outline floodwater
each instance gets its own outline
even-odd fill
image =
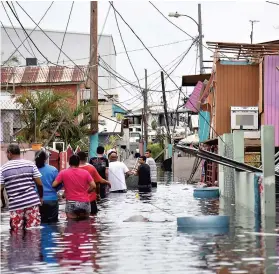
[[[221,200],[198,200],[193,198],[193,187],[185,184],[169,183],[160,183],[151,195],[143,196],[136,195],[136,191],[129,191],[125,194],[112,194],[99,205],[100,212],[97,217],[89,220],[76,222],[67,222],[61,212],[61,221],[56,225],[42,225],[42,227],[29,230],[24,234],[11,235],[9,231],[9,217],[8,212],[1,212],[1,273],[117,273],[235,273],[277,273],[279,258],[277,247],[277,235],[272,220],[267,220],[262,228],[259,221],[252,213]],[[224,234],[214,231],[209,235],[207,231],[181,231],[177,229],[176,217],[184,216],[219,215],[229,215],[231,219],[230,231]],[[133,215],[141,215],[150,219],[150,222],[122,222]],[[264,236],[262,232],[270,233]]]

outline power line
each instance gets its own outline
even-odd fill
[[[101,64],[99,62],[99,66],[103,68],[105,70],[112,75],[113,75],[121,80],[125,82],[129,85],[136,88],[140,89],[140,87],[125,79],[124,78],[123,76],[119,76],[120,74],[118,73],[119,75],[116,74],[117,72],[110,67],[102,58],[100,58],[103,62],[107,64],[111,70],[110,70],[106,68]],[[179,90],[179,88],[176,89],[167,91],[165,92],[171,92]],[[157,90],[152,90],[148,89],[148,91],[158,92],[162,92]],[[113,70],[114,72],[110,71]],[[123,87],[122,85],[121,87]]]
[[[164,15],[150,0],[149,2],[163,17],[170,23],[184,33],[188,36],[192,38],[192,40],[196,39],[185,31],[175,24]],[[207,45],[202,44],[202,46],[213,53],[215,53],[214,50],[211,49],[206,46]],[[229,59],[229,57],[222,53],[220,53],[220,54]]]
[[[164,17],[167,21],[173,25],[178,29],[181,31],[193,40],[196,39],[191,35],[175,24],[164,15],[151,1],[148,2]]]
[[[113,9],[115,10],[122,20],[128,27],[131,31],[137,38],[142,44],[144,46],[151,56],[164,72],[165,73],[166,73],[169,78],[178,89],[179,90],[181,90],[175,82],[164,69],[158,61],[150,51],[151,50],[147,49],[145,45],[141,39],[135,32],[132,28],[125,20],[122,16],[111,3]],[[221,136],[220,136],[210,124],[196,107],[191,101],[189,98],[188,100],[191,104],[196,110],[203,118],[216,134],[216,135],[220,137],[221,140],[225,143]]]
[[[65,32],[64,32],[62,41],[61,45],[61,49],[60,49],[57,61],[57,65],[58,64],[61,54],[61,53],[64,43],[65,38],[68,28],[71,16],[74,4],[74,2],[73,0],[71,7],[67,22]]]
[[[186,42],[191,40],[193,39],[183,39],[185,40],[181,40],[168,43],[164,44],[161,44],[153,46],[149,46],[148,48],[150,49],[162,47],[172,45],[181,43]],[[124,51],[120,52],[118,52],[114,54],[108,54],[101,55],[99,56],[103,57],[114,55],[118,55],[125,54],[127,53]],[[144,48],[141,48],[137,49],[127,50],[128,53],[133,52],[143,51],[146,49]],[[74,61],[78,61],[83,60],[90,59],[90,56],[82,58],[74,59],[72,60]],[[62,63],[65,61],[61,61],[58,63]],[[100,36],[99,39],[100,41]]]
[[[31,45],[28,39],[27,38],[27,42],[32,52],[34,57],[35,57],[35,54]],[[11,4],[14,9],[15,13],[16,13],[17,17],[19,17],[17,13],[14,5],[12,1]],[[24,33],[25,38],[26,36],[26,34]]]
[[[0,21],[3,28],[6,34],[11,42],[15,48],[17,48],[10,36],[7,31],[4,25],[3,25],[2,21]],[[21,55],[24,60],[25,58],[22,53],[18,50],[17,50],[20,55]],[[6,60],[2,65],[3,67],[11,57],[8,57],[10,58]]]
[[[35,25],[36,24],[39,28],[50,41],[59,49],[60,49],[58,45],[48,36],[45,32],[33,19],[20,5],[18,2],[17,3],[26,14],[32,21]],[[77,67],[84,75],[86,73],[67,55],[61,48],[61,52]],[[128,109],[122,104],[121,105],[118,101],[118,104],[122,106],[128,113],[130,113],[134,114],[133,111],[132,111]],[[108,95],[110,96],[101,86],[97,84],[93,81],[96,85]],[[38,50],[41,55],[49,62],[47,58],[40,50]],[[29,38],[36,48],[38,48],[32,39],[29,36]],[[24,30],[26,33],[26,31],[18,18],[17,19]],[[90,79],[92,80],[91,77]],[[150,126],[149,124],[148,126]],[[9,6],[10,8],[10,5]],[[115,99],[114,100],[115,102]]]
[[[135,95],[131,93],[127,88],[123,86],[123,87],[130,95],[134,96]],[[116,81],[120,84],[121,84],[121,83],[115,75],[112,75]],[[106,67],[110,67],[109,66],[102,58],[102,61]],[[141,96],[142,96],[141,92],[140,95]]]
[[[166,65],[164,65],[164,68],[168,67],[171,64],[175,61],[185,53],[185,51],[183,51],[183,52],[169,63]],[[123,86],[131,85],[128,83],[126,84],[124,84],[120,86],[111,88],[111,89],[115,89],[125,87]],[[160,70],[160,69],[148,75],[147,77],[150,77],[155,74],[161,71]],[[137,82],[138,81],[134,81],[130,83],[134,83],[133,84]],[[143,80],[146,78],[144,77],[139,80]],[[190,39],[186,41],[192,40]],[[103,56],[98,56],[101,57]]]
[[[3,64],[3,66],[6,64],[15,53],[15,52],[19,51],[18,52],[20,51],[18,50],[23,44],[31,35],[36,29],[41,22],[47,14],[50,9],[52,6],[54,2],[53,0],[50,5],[45,12],[41,18],[38,23],[28,36],[24,39],[22,43],[17,47],[15,45],[15,50],[6,60]],[[2,23],[1,21],[1,23],[2,25],[4,29],[5,29]],[[24,56],[23,58],[25,59]]]
[[[134,74],[138,82],[138,84],[140,88],[142,93],[143,93],[143,91],[141,87],[139,79],[136,73],[130,58],[128,53],[127,50],[122,34],[120,29],[117,17],[115,10],[114,11],[115,19],[119,34],[123,45],[129,62]],[[113,4],[111,1],[111,6],[113,6]]]
[[[270,4],[279,5],[279,3],[275,2],[267,1],[266,2]]]
[[[11,25],[17,36],[21,43],[23,43],[21,38],[18,33],[14,26],[12,21],[9,15],[3,2],[1,2],[2,5],[6,14]],[[27,48],[24,44],[23,45],[24,47],[29,54],[32,55],[32,54]],[[35,58],[34,52],[33,55]]]
[[[33,19],[24,9],[18,2],[17,3],[24,12],[32,21],[44,34],[59,50],[60,48],[45,32]],[[76,64],[63,50],[61,50],[64,55],[82,72],[85,76],[85,72],[81,69],[81,67]],[[110,96],[110,94],[105,91],[102,87],[97,84],[98,87],[108,95]],[[49,60],[45,56],[39,49],[39,53],[49,62]],[[133,113],[132,111],[127,109],[126,107],[121,104],[120,105],[124,106],[122,107],[128,111],[128,112]],[[29,37],[29,38],[36,48],[38,48],[37,47],[33,40]],[[21,23],[18,18],[17,18],[22,28],[26,31]],[[95,81],[94,83],[96,84]]]
[[[169,69],[168,70],[173,69],[170,72],[169,75],[171,75],[177,68],[185,58],[195,43],[197,39],[195,40],[194,40],[190,46],[183,55],[179,61],[178,59],[178,61],[175,65],[174,63],[174,68],[172,69],[172,67]],[[168,75],[165,79],[165,81],[169,78]]]
[[[99,43],[102,37],[103,32],[107,22],[108,16],[111,8],[110,4],[105,18],[105,19],[101,32],[99,36],[98,42],[97,44],[99,47]],[[90,58],[89,56],[88,59]]]

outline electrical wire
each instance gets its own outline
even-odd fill
[[[172,45],[181,43],[192,40],[193,39],[183,39],[185,40],[181,40],[168,43],[164,44],[161,44],[153,46],[149,46],[148,48],[150,49],[162,47]],[[127,53],[124,51],[121,52],[117,52],[114,54],[109,54],[99,55],[102,57],[111,56],[125,54]],[[146,49],[144,48],[138,48],[140,49],[127,50],[128,53],[133,52],[143,51]],[[83,60],[90,59],[90,56],[82,58],[74,59],[72,60],[74,61],[78,61]],[[62,63],[65,61],[61,61],[58,63]],[[99,35],[99,41],[100,39],[100,33]]]
[[[28,39],[27,38],[27,42],[32,52],[34,57],[35,57],[35,54],[31,45]],[[19,17],[17,13],[14,5],[12,1],[11,3],[12,7],[13,7],[15,12],[17,16],[18,17]],[[24,32],[24,36],[27,37],[25,34]],[[23,44],[24,46],[24,43]]]
[[[58,45],[49,37],[41,27],[37,24],[36,23],[33,19],[21,6],[17,1],[17,5],[19,5],[26,15],[31,19],[33,23],[37,25],[42,32],[43,32],[45,36],[47,36],[50,41],[58,48],[60,49]],[[62,53],[80,70],[83,74],[85,74],[82,68],[75,63],[61,48]],[[39,50],[37,46],[34,42],[29,36],[30,41],[32,42],[34,46],[38,49],[38,51],[46,60],[46,61],[50,62],[44,54]],[[132,110],[127,109],[124,105],[117,103],[120,105],[129,113],[134,114]],[[94,82],[94,80],[90,78],[93,82],[95,84],[108,95],[109,95],[101,86]],[[24,31],[26,32],[26,31],[23,26],[19,19],[17,17],[17,19],[19,22]],[[11,9],[10,5],[8,4],[10,8]],[[148,126],[150,126],[149,124]]]
[[[52,6],[54,2],[53,0],[50,5],[45,12],[41,18],[38,23],[35,27],[30,33],[23,41],[18,47],[15,47],[15,51],[10,55],[2,65],[3,67],[10,59],[19,49],[22,45],[31,35],[37,28],[38,26],[45,17]],[[4,25],[1,22],[2,26]]]
[[[99,34],[98,41],[97,45],[99,46],[99,43],[102,37],[103,32],[106,25],[109,13],[111,9],[111,8],[110,4],[105,18],[105,19],[104,23],[102,27],[101,33]],[[89,56],[88,59],[90,58]]]
[[[168,67],[171,64],[179,58],[186,52],[184,50],[182,53],[169,63],[166,65],[164,65],[164,68]],[[161,71],[160,70],[160,69],[152,73],[147,76],[148,78]],[[114,89],[121,88],[124,86],[130,85],[128,84],[124,84],[122,85],[117,87],[111,88],[109,89]],[[143,80],[146,78],[144,77],[139,80]],[[133,84],[137,82],[138,81],[135,81],[130,83],[134,83]],[[108,90],[108,89],[104,89],[107,90]],[[187,41],[189,41],[188,39]]]
[[[185,31],[175,24],[164,15],[150,0],[149,2],[163,17],[170,23],[184,33],[188,36],[190,37],[194,40],[195,38]],[[213,53],[214,53],[216,52],[205,45],[203,44],[199,41],[200,44],[205,48]],[[222,53],[219,53],[222,55],[227,58],[229,58],[229,57]]]
[[[6,34],[11,42],[15,48],[17,48],[10,36],[2,22],[3,21],[0,21],[3,28]],[[18,50],[16,51],[21,55],[23,59],[25,59],[24,55]],[[1,65],[4,66],[11,57],[9,57],[10,58]]]
[[[117,79],[121,77],[117,77],[116,74],[112,74],[109,69],[113,69],[109,66],[109,64],[104,61],[100,56],[99,59],[100,60],[104,63],[104,66],[106,66],[106,69],[101,66],[104,70],[114,77],[115,80],[120,84],[122,83]],[[123,87],[130,95],[134,96],[134,94],[133,94],[127,89],[125,89],[127,88],[123,86]],[[125,80],[122,81],[127,81],[128,83],[128,80],[127,80],[123,78],[120,78]],[[134,88],[137,86],[133,86],[131,85],[132,88]],[[142,96],[141,92],[140,95]],[[100,67],[100,62],[99,65]],[[116,70],[115,72],[117,73]]]
[[[170,77],[169,76],[161,65],[158,61],[150,51],[151,50],[147,49],[144,43],[141,39],[135,32],[132,28],[126,21],[116,8],[112,5],[112,8],[115,10],[122,20],[128,27],[131,31],[137,38],[142,44],[146,49],[154,60],[159,66],[163,71],[165,73],[166,73],[169,78],[178,89],[179,90],[181,90],[172,78]],[[188,100],[190,103],[196,110],[207,123],[212,129],[215,133],[225,145],[225,143],[223,139],[210,124],[196,107],[191,101],[189,98]]]
[[[115,73],[110,70],[106,68],[101,64],[99,62],[99,66],[103,68],[105,70],[112,75],[113,75],[121,80],[125,82],[129,85],[136,88],[140,88],[140,87],[136,85],[131,82],[130,82],[123,78],[123,76],[120,76],[116,74],[117,72]],[[172,90],[168,90],[165,92],[171,92],[179,90],[179,88]],[[162,92],[157,90],[152,90],[148,89],[149,91],[160,92]],[[109,68],[113,70],[111,67]],[[105,62],[104,59],[103,62]],[[110,89],[105,89],[108,90]],[[122,85],[121,87],[123,87]]]
[[[175,64],[173,69],[169,72],[168,76],[166,76],[165,81],[170,77],[170,76],[177,68],[182,62],[188,54],[191,49],[196,42],[198,40],[194,40],[190,46],[186,51],[179,61]]]
[[[9,15],[3,2],[1,2],[2,5],[6,14],[11,25],[17,36],[21,43],[22,43],[22,40],[14,26],[12,21]],[[31,53],[24,44],[23,42],[23,45],[26,50],[29,54],[34,56],[35,57],[34,53]]]
[[[130,58],[123,38],[119,25],[116,12],[115,11],[114,9],[114,14],[117,27],[122,43],[126,53],[126,55],[131,67],[136,78],[138,83],[138,85],[140,88],[142,93],[143,93],[143,89],[141,87],[139,79],[136,73]],[[111,1],[111,5],[113,6],[113,4]]]
[[[73,1],[71,6],[70,11],[67,22],[65,30],[63,36],[61,45],[57,61],[57,66],[59,61],[61,54],[61,53],[64,43],[65,39],[69,24],[71,18],[72,10],[73,12],[74,1]]]

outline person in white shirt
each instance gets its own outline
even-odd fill
[[[125,193],[127,192],[127,188],[126,184],[125,175],[127,175],[131,173],[126,165],[122,162],[118,161],[118,157],[116,152],[112,152],[108,155],[109,159],[109,166],[108,179],[111,184],[111,188],[110,191],[112,193]]]
[[[157,167],[155,161],[152,157],[151,150],[149,149],[147,149],[145,153],[146,159],[146,165],[147,163],[150,167],[150,172],[152,187],[157,187]]]

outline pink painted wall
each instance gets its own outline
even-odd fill
[[[279,67],[279,55],[275,55],[271,56],[266,56],[264,59],[264,125],[273,125],[275,129],[275,146],[279,146],[279,70],[276,68]]]
[[[198,106],[200,99],[200,97],[201,91],[203,87],[203,84],[200,80],[195,87],[187,102],[186,101],[185,107],[189,110],[194,111],[192,112],[197,112],[199,111]]]

